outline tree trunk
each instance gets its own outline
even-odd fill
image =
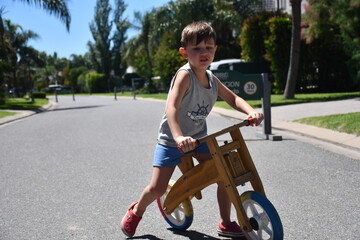
[[[290,61],[287,78],[285,90],[284,95],[284,99],[290,99],[294,98],[295,94],[296,84],[298,76],[299,65],[300,53],[300,43],[301,9],[301,0],[290,0],[292,8],[292,35],[291,42],[290,57]]]

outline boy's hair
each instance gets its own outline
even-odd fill
[[[205,41],[211,39],[212,37],[216,43],[216,33],[212,27],[208,23],[201,21],[199,22],[194,22],[188,25],[183,29],[181,37],[181,43],[182,47],[186,47],[188,43],[189,43],[195,39],[196,39],[196,45],[205,40]]]

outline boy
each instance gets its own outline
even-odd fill
[[[255,111],[251,106],[221,83],[218,78],[207,69],[213,61],[216,50],[216,34],[212,27],[204,22],[195,22],[185,27],[182,33],[180,53],[189,62],[180,68],[172,79],[165,110],[160,126],[154,158],[152,178],[149,185],[144,189],[138,201],[133,203],[129,208],[121,223],[121,228],[125,235],[131,237],[135,234],[136,228],[148,205],[165,193],[169,181],[177,164],[181,162],[180,157],[186,152],[194,150],[196,159],[201,163],[211,158],[207,144],[203,143],[196,147],[196,139],[207,135],[206,118],[215,103],[218,96],[225,100],[229,105],[253,118],[255,125],[259,125],[263,119],[263,114]],[[217,196],[220,213],[220,220],[217,231],[219,235],[227,237],[238,237],[243,236],[242,231],[238,224],[230,221],[231,202],[222,183],[218,182]]]

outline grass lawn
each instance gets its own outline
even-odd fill
[[[272,94],[271,97],[271,106],[279,106],[284,105],[304,103],[313,102],[320,102],[329,101],[342,100],[352,98],[360,97],[360,92],[351,92],[349,93],[324,93],[302,94],[296,94],[294,99],[283,99],[283,95],[277,94]],[[261,105],[261,100],[249,100],[247,101],[252,107],[257,108],[261,108],[262,104]],[[215,106],[227,108],[231,109],[230,105],[229,107],[225,102],[217,102]]]
[[[326,128],[340,132],[348,133],[349,134],[353,134],[357,136],[360,136],[360,112],[359,112],[354,113],[340,114],[332,115],[315,117],[305,118],[293,121],[297,122],[311,125],[319,127]]]
[[[40,108],[44,105],[45,105],[49,102],[48,99],[35,99],[34,103],[30,103],[32,102],[28,99],[24,98],[9,98],[8,100],[7,98],[5,104],[0,105],[0,109],[22,110],[36,110]]]
[[[0,118],[8,116],[11,116],[17,114],[16,112],[2,111],[0,111]]]

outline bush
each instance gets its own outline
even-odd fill
[[[248,61],[255,62],[263,62],[267,60],[265,58],[266,50],[264,42],[268,37],[269,35],[269,30],[266,22],[271,18],[275,16],[279,15],[279,13],[269,12],[261,12],[245,20],[241,30],[241,34],[240,43],[242,50],[241,54],[242,58]]]
[[[290,37],[291,37],[291,21],[286,13],[276,12],[261,12],[245,20],[242,28],[240,44],[242,48],[241,57],[246,60],[252,62],[269,64],[270,66],[269,80],[273,83],[272,91],[275,93],[279,93],[283,91],[286,79],[286,76],[289,65]]]
[[[171,49],[167,46],[169,46],[166,41],[168,39],[164,38],[159,48],[154,57],[154,69],[155,75],[160,77],[161,81],[161,86],[157,86],[161,89],[167,89],[170,85],[170,83],[173,77],[176,72],[182,65],[186,64],[187,60],[183,58],[177,49]]]
[[[90,72],[86,74],[85,81],[85,86],[86,90],[90,93],[97,93],[106,92],[107,88],[107,83],[104,74],[94,72]]]
[[[265,58],[270,61],[270,69],[273,75],[273,92],[277,94],[282,93],[285,88],[290,58],[291,29],[292,27],[291,19],[283,17],[274,17],[268,20],[267,25],[269,29],[270,34],[268,38],[265,42],[266,53]]]
[[[46,98],[46,93],[44,92],[33,92],[32,94],[33,98],[44,99]]]

